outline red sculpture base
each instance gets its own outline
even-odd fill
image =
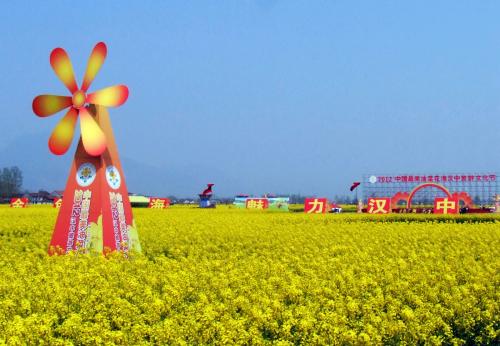
[[[100,157],[89,156],[84,150],[81,138],[79,142],[63,196],[63,199],[49,248],[49,254],[63,254],[71,251],[108,253],[114,251],[126,252],[133,250],[140,252],[141,248],[131,209],[128,193],[111,126],[108,112],[105,107],[90,105],[89,111],[95,118],[105,135],[107,142],[107,149]]]

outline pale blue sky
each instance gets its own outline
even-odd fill
[[[351,182],[370,172],[500,172],[498,136],[500,125],[500,2],[430,1],[408,2],[380,1],[139,1],[132,3],[121,1],[36,1],[23,3],[3,2],[0,26],[0,111],[1,117],[0,166],[17,164],[24,169],[27,188],[63,188],[75,145],[64,158],[54,157],[48,150],[46,142],[61,113],[49,119],[38,119],[31,111],[31,99],[39,93],[68,94],[48,63],[50,51],[59,46],[67,49],[80,83],[92,45],[101,40],[108,44],[108,57],[90,90],[122,82],[130,87],[130,96],[126,104],[110,112],[130,191],[145,193],[191,195],[202,190],[204,182],[214,181],[217,194],[281,192],[326,195],[345,194]]]

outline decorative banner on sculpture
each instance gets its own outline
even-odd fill
[[[436,214],[457,214],[459,211],[459,203],[457,199],[451,199],[447,197],[437,197],[434,201],[434,211],[432,211]]]
[[[246,199],[246,208],[249,209],[267,209],[269,206],[269,202],[267,198],[250,198]]]
[[[63,198],[49,248],[49,254],[63,254],[72,251],[84,252],[91,248],[95,245],[96,241],[95,237],[102,239],[102,227],[99,222],[101,218],[100,187],[99,180],[97,179],[98,171],[96,167],[100,167],[100,159],[89,155],[84,150],[83,145],[80,140],[69,175],[64,193],[65,198]]]
[[[327,213],[328,209],[328,202],[327,198],[306,198],[304,204],[304,212],[308,214],[323,213]]]
[[[29,202],[28,198],[12,198],[10,201],[10,207],[15,208],[24,208],[27,206]]]
[[[368,201],[368,205],[367,212],[371,214],[387,214],[391,212],[391,199],[389,198],[369,198]]]
[[[137,252],[141,252],[141,247],[133,216],[124,175],[123,170],[121,166],[108,112],[106,108],[101,106],[95,106],[96,118],[99,124],[106,136],[107,142],[107,147],[101,156],[101,166],[99,178],[101,187],[102,228],[102,247],[104,253],[117,250],[125,252],[132,250]],[[100,245],[98,236],[94,233],[97,245],[94,250],[98,249]]]
[[[53,203],[53,207],[56,208],[60,208],[62,204],[62,198],[54,198]]]
[[[164,209],[169,207],[170,205],[170,199],[166,198],[150,198],[148,208],[155,209]]]

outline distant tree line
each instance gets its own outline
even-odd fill
[[[23,175],[21,170],[16,166],[12,167],[6,167],[0,170],[0,198],[7,198],[18,195],[22,193]]]

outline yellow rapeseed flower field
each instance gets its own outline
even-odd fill
[[[225,207],[210,210],[176,207],[166,210],[134,209],[135,216],[143,251],[128,258],[115,254],[107,258],[96,254],[49,257],[46,252],[57,213],[53,208],[32,206],[26,209],[0,208],[0,343],[61,345],[104,344],[136,345],[145,344],[398,344],[494,344],[500,341],[500,223],[493,218],[430,219],[426,216],[409,219],[399,216],[372,218],[356,215],[313,215],[249,211]]]

